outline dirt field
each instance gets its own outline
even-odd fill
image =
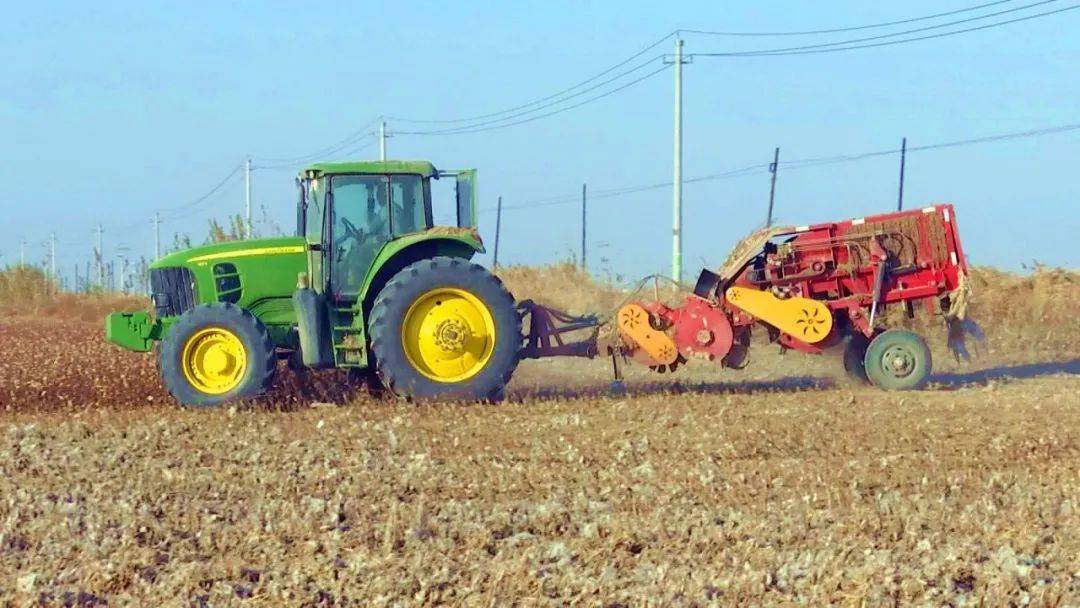
[[[113,349],[102,342],[98,323],[17,314],[0,320],[0,601],[8,605],[404,605],[442,603],[471,606],[578,604],[614,606],[661,605],[1080,605],[1080,351],[1076,275],[1059,271],[1019,277],[982,271],[983,292],[974,313],[990,336],[974,364],[956,364],[935,348],[938,373],[930,390],[888,394],[838,381],[836,359],[776,354],[775,348],[759,344],[751,367],[742,373],[691,367],[670,378],[635,370],[624,395],[608,394],[605,361],[525,362],[502,405],[411,405],[377,400],[341,387],[332,375],[301,381],[286,372],[267,404],[216,411],[185,411],[173,406],[157,381],[150,358]],[[518,295],[569,276],[508,271],[507,281]],[[615,293],[580,289],[566,305],[589,311],[616,299]]]

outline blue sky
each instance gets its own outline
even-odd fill
[[[9,187],[0,233],[0,265],[18,261],[20,239],[28,239],[27,261],[43,260],[48,233],[56,231],[61,272],[89,259],[94,224],[104,224],[107,257],[149,255],[154,251],[150,220],[155,210],[176,208],[202,195],[248,155],[260,159],[303,155],[334,143],[380,114],[420,118],[451,118],[499,111],[555,92],[602,71],[674,29],[803,30],[886,21],[970,6],[978,0],[890,3],[843,1],[713,2],[690,0],[666,7],[653,2],[466,2],[326,3],[307,11],[292,3],[24,3],[7,8],[0,43],[0,177]],[[767,162],[778,145],[782,161],[896,148],[904,135],[913,146],[1079,122],[1080,10],[1000,28],[924,42],[851,52],[787,57],[698,58],[685,68],[685,177],[690,178]],[[529,124],[480,133],[432,136],[398,135],[389,140],[390,157],[431,159],[438,167],[479,167],[482,207],[491,208],[500,194],[508,207],[578,193],[584,181],[593,191],[671,180],[672,74],[667,71],[608,98]],[[955,202],[970,261],[1017,270],[1033,261],[1075,267],[1079,258],[1072,241],[1080,229],[1076,171],[1080,130],[1062,134],[909,154],[905,199],[911,207],[937,201]],[[824,221],[888,210],[896,204],[897,157],[780,171],[776,215],[781,223]],[[659,189],[593,201],[589,218],[590,266],[629,278],[670,268],[671,190]],[[764,221],[769,176],[757,174],[685,186],[686,273],[721,262],[735,240]],[[566,258],[578,249],[580,210],[570,204],[508,210],[504,213],[501,262],[540,263]],[[233,177],[218,194],[188,211],[165,213],[164,241],[177,231],[203,237],[207,219],[243,210],[243,181]],[[287,230],[294,219],[292,168],[255,171],[255,199]],[[686,53],[816,43],[837,37],[750,40],[686,35]],[[491,241],[494,214],[485,212],[480,229]],[[428,127],[391,121],[390,131]],[[1029,12],[1068,6],[1063,0]],[[373,145],[354,156],[375,156]]]

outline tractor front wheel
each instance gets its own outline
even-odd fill
[[[892,329],[884,332],[872,339],[867,347],[864,362],[865,372],[870,381],[880,388],[888,390],[908,390],[921,388],[929,378],[932,368],[931,353],[925,341],[916,332],[900,329]]]
[[[161,343],[159,358],[159,367],[162,378],[169,392],[183,405],[203,407],[216,406],[226,402],[255,397],[266,391],[276,372],[277,362],[272,342],[264,325],[248,311],[229,303],[198,306],[184,313],[170,329]]]
[[[388,281],[376,297],[369,319],[369,335],[378,373],[386,387],[396,394],[420,400],[494,400],[498,398],[518,363],[522,344],[521,321],[512,298],[499,279],[480,266],[459,258],[435,257],[407,266]]]

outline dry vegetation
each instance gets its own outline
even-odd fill
[[[301,380],[286,371],[267,405],[209,412],[178,410],[163,392],[148,356],[122,352],[102,343],[99,322],[70,321],[76,303],[43,298],[30,308],[1,300],[0,417],[0,601],[13,605],[409,605],[413,604],[764,605],[787,604],[1080,605],[1080,341],[1077,274],[1047,269],[1022,277],[980,268],[973,314],[990,336],[975,364],[959,365],[935,349],[940,374],[930,391],[894,395],[835,381],[836,359],[785,355],[762,344],[751,367],[741,373],[690,367],[670,378],[634,371],[625,396],[607,395],[605,362],[547,361],[524,363],[504,405],[421,406],[376,401],[340,385],[337,374]],[[543,269],[509,268],[501,273],[515,294],[582,311],[611,309],[623,296],[565,267]]]

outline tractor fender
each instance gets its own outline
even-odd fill
[[[370,310],[375,298],[388,281],[396,274],[409,265],[418,261],[439,256],[470,260],[475,254],[485,251],[476,232],[468,229],[460,229],[461,233],[438,233],[424,232],[399,238],[386,244],[376,257],[361,288],[359,295],[365,318]]]

